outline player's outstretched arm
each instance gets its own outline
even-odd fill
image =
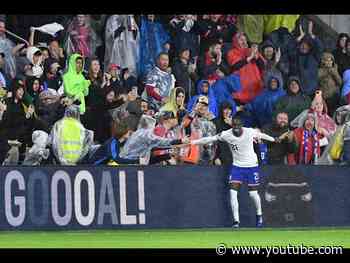
[[[257,134],[259,138],[267,141],[274,142],[276,141],[275,138],[272,137],[264,133],[258,132],[258,134]]]
[[[191,144],[198,145],[203,145],[208,144],[212,142],[218,141],[219,140],[218,135],[214,135],[216,136],[210,136],[195,140],[193,140],[192,139]]]

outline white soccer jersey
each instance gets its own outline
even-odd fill
[[[232,153],[233,159],[233,165],[240,167],[254,167],[258,166],[258,158],[254,150],[254,138],[260,138],[271,141],[275,139],[254,129],[250,128],[243,128],[243,134],[239,137],[234,136],[231,129],[221,132],[221,133],[211,137],[207,137],[191,142],[194,144],[206,144],[217,140],[222,141],[228,143]]]

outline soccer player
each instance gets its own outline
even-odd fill
[[[244,128],[240,118],[236,116],[232,120],[232,128],[222,132],[214,136],[210,136],[191,141],[191,144],[200,145],[206,144],[217,141],[222,141],[229,144],[233,159],[233,162],[229,178],[230,192],[230,199],[233,216],[233,227],[238,228],[240,223],[239,216],[239,205],[237,196],[241,185],[244,182],[248,184],[249,195],[254,203],[256,210],[256,227],[262,227],[263,223],[261,203],[261,200],[257,190],[260,183],[259,178],[259,174],[258,159],[253,147],[254,139],[261,139],[273,142],[278,142],[280,139],[271,137],[252,128]]]

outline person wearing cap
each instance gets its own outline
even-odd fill
[[[182,125],[185,128],[186,134],[190,134],[192,139],[193,139],[197,136],[201,137],[212,136],[216,134],[216,127],[214,123],[215,116],[209,111],[209,102],[207,97],[203,95],[199,96],[197,101],[192,112],[186,115],[183,120]],[[198,163],[202,164],[212,164],[214,160],[215,156],[215,144],[211,143],[211,144],[200,146]]]
[[[199,96],[196,104],[194,110],[195,114],[196,114],[201,117],[204,117],[211,121],[212,120],[215,118],[215,115],[209,111],[209,101],[207,96],[202,95],[200,96]]]
[[[112,87],[116,90],[120,90],[122,88],[121,73],[120,75],[121,71],[120,73],[121,68],[119,65],[115,64],[110,64],[108,67],[108,73],[110,76],[110,85],[108,85]]]
[[[188,112],[192,112],[200,96],[204,96],[208,98],[209,106],[209,111],[215,116],[219,115],[218,114],[218,107],[216,99],[213,88],[208,80],[202,80],[198,82],[197,87],[197,95],[192,97],[188,103],[187,106],[187,110]]]
[[[170,139],[177,139],[176,133],[174,132],[173,128],[174,128],[178,125],[178,121],[176,115],[171,111],[165,111],[161,113],[160,117],[160,121],[153,131],[155,135],[165,138]],[[173,159],[170,163],[174,163],[177,162],[172,157],[172,155],[171,148],[157,148],[157,147],[152,149],[150,164],[160,163],[161,162],[165,162],[168,164],[171,159]]]

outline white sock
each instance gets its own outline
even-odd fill
[[[256,215],[262,215],[261,200],[257,190],[253,191],[249,191],[249,195],[253,201],[254,204],[256,209]]]
[[[235,222],[239,222],[239,208],[238,197],[237,199],[238,192],[236,190],[232,189],[230,189],[230,197],[231,205],[233,216],[233,218]]]

